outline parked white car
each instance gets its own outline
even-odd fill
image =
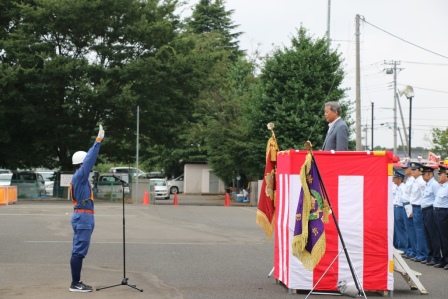
[[[169,193],[166,180],[162,178],[153,178],[155,179],[150,179],[150,189],[153,193],[154,191],[155,198],[169,199],[170,197],[170,193]]]
[[[184,176],[183,174],[178,177],[168,181],[167,184],[168,184],[168,188],[170,192],[170,194],[181,193],[183,193],[184,189]]]
[[[132,174],[133,178],[134,177],[138,175],[139,177],[146,174],[146,173],[139,169],[132,167],[112,167],[114,168],[110,168],[109,172],[111,173],[118,174]]]
[[[0,186],[9,186],[11,185],[12,173],[0,173]]]

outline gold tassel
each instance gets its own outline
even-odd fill
[[[326,249],[326,240],[325,233],[322,234],[322,235],[316,243],[313,248],[312,252],[310,254],[308,251],[304,250],[300,252],[296,252],[293,248],[293,255],[299,259],[302,263],[306,269],[312,271],[320,261],[325,253]]]
[[[308,235],[308,223],[309,219],[311,202],[310,193],[306,179],[306,177],[309,173],[311,164],[311,158],[312,160],[311,154],[307,154],[305,162],[302,166],[300,174],[300,177],[304,195],[303,202],[302,217],[301,222],[302,220],[302,232],[300,235],[294,236],[292,245],[293,251],[303,251],[307,243]]]
[[[270,238],[271,239],[272,238],[273,228],[274,218],[276,217],[273,217],[272,223],[269,223],[269,221],[267,217],[264,213],[259,210],[257,210],[256,220],[256,224],[262,228],[265,232],[269,239]]]

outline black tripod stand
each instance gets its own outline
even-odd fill
[[[127,182],[118,177],[114,175],[115,178],[121,182],[122,186],[122,190],[123,216],[123,279],[121,283],[105,287],[95,289],[98,291],[105,289],[123,285],[126,285],[137,290],[143,293],[143,289],[140,289],[135,286],[137,285],[134,285],[128,284],[128,279],[126,276],[126,267],[125,256],[126,258],[125,249],[125,209],[124,190],[125,186],[129,186]]]

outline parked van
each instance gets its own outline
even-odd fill
[[[169,199],[170,197],[170,193],[169,193],[166,180],[162,178],[152,178],[154,179],[150,179],[150,189],[154,191],[155,197],[156,198]]]
[[[11,186],[17,186],[18,196],[21,197],[38,197],[46,195],[45,184],[44,180],[41,174],[30,171],[14,171],[12,177],[11,182]]]
[[[167,183],[168,185],[169,190],[171,194],[178,193],[183,193],[184,187],[184,176],[183,174],[178,177],[168,181]]]
[[[118,174],[130,174],[134,177],[138,175],[140,177],[141,175],[145,175],[146,173],[139,169],[132,167],[112,167],[114,168],[110,168],[109,172],[111,173]]]
[[[123,195],[123,189],[121,181],[116,178],[113,174],[100,174],[97,181],[94,182],[94,192],[96,198],[111,199],[122,199]],[[130,194],[130,190],[129,186],[124,186],[124,194],[125,196]],[[119,175],[119,177],[125,181],[129,182],[128,176],[129,175]]]

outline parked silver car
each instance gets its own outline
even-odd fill
[[[168,188],[171,194],[179,193],[183,193],[184,189],[184,176],[183,174],[178,177],[168,181],[167,184],[168,184]]]
[[[44,180],[45,187],[46,191],[46,195],[53,196],[53,190],[54,186],[55,174],[53,171],[38,171],[37,173],[41,174]]]

